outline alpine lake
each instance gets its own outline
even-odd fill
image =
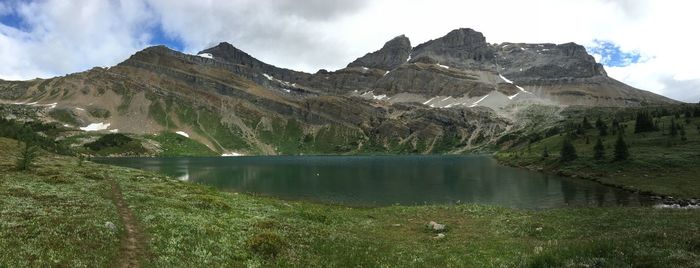
[[[256,156],[234,157],[176,157],[168,158],[134,157],[94,158],[95,162],[152,171],[178,178],[184,181],[211,186],[224,191],[239,192],[292,200],[303,200],[357,207],[397,205],[447,204],[470,203],[489,204],[514,208],[535,209],[594,206],[649,206],[654,204],[650,197],[585,180],[569,178],[500,165],[490,155],[431,155],[427,156]]]

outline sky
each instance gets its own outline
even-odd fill
[[[700,53],[693,52],[700,39],[694,28],[700,24],[700,1],[690,0],[494,0],[490,1],[442,0],[207,0],[0,0],[0,79],[17,80],[53,77],[86,70],[96,66],[113,66],[147,46],[163,44],[173,49],[193,54],[224,41],[228,42],[261,60],[277,66],[310,72],[320,69],[335,70],[343,67],[356,58],[380,48],[385,42],[404,33],[414,46],[458,28],[471,28],[483,33],[488,42],[560,43],[573,42],[584,45],[597,61],[605,65],[608,75],[633,86],[687,102],[700,102]]]

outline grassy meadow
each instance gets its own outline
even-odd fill
[[[139,170],[81,162],[77,159],[43,152],[33,169],[21,172],[14,169],[14,156],[21,148],[17,141],[0,138],[0,150],[7,152],[0,157],[0,267],[43,266],[95,267],[119,264],[126,251],[134,251],[134,247],[124,247],[126,238],[135,237],[138,265],[145,267],[353,267],[562,267],[696,267],[700,265],[700,215],[697,211],[647,208],[572,208],[531,211],[472,204],[437,206],[395,206],[372,208],[356,208],[281,200],[226,192]],[[128,235],[123,211],[116,206],[121,197],[135,218],[136,235]],[[443,239],[425,225],[431,220],[446,225]],[[116,228],[110,229],[107,222],[114,223]]]

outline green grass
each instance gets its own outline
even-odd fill
[[[613,161],[613,151],[617,135],[610,134],[602,138],[605,147],[606,159],[599,161],[593,159],[593,148],[598,137],[598,130],[594,128],[587,131],[573,142],[578,154],[578,159],[568,163],[561,163],[558,158],[562,143],[567,134],[556,135],[534,142],[528,147],[526,143],[498,153],[496,157],[503,163],[511,165],[543,170],[568,175],[592,179],[607,183],[619,185],[635,190],[646,191],[683,198],[689,198],[700,197],[700,148],[700,132],[696,129],[700,122],[700,118],[692,118],[688,124],[683,117],[674,120],[685,125],[687,141],[683,141],[679,136],[671,137],[667,128],[670,124],[672,116],[667,116],[659,119],[659,125],[664,127],[659,131],[634,134],[634,121],[621,122],[627,126],[624,132],[624,138],[629,147],[631,158],[626,161]],[[550,151],[550,157],[546,158],[541,157],[545,147]],[[587,145],[585,136],[588,136],[589,143]],[[591,124],[595,121],[589,117]]]
[[[124,198],[133,212],[147,240],[145,259],[141,263],[146,267],[238,267],[243,266],[322,267],[551,267],[574,266],[619,267],[691,267],[700,265],[700,212],[689,210],[667,210],[648,208],[587,208],[532,211],[471,204],[442,206],[395,206],[376,208],[355,208],[282,200],[225,192],[139,170],[101,165],[87,162],[78,167],[76,159],[45,154],[34,172],[20,173],[10,170],[11,158],[3,154],[0,161],[0,266],[104,266],[115,263],[123,228],[109,194],[109,180],[115,180],[121,187]],[[435,234],[424,226],[430,220],[448,225],[445,239],[434,239]],[[0,138],[0,147],[5,151],[17,150],[15,141]],[[115,222],[119,231],[113,234],[103,226],[106,221]]]
[[[172,156],[216,156],[220,155],[211,150],[206,146],[196,141],[171,132],[164,132],[152,137],[146,137],[160,143],[162,151],[159,156],[171,157]]]
[[[41,167],[30,172],[14,172],[7,155],[3,154],[0,170],[0,267],[50,267],[54,266],[75,267],[108,266],[116,256],[122,231],[117,212],[109,197],[109,187],[101,181],[87,178],[88,169],[76,169],[73,164],[64,160],[57,162],[53,156],[44,156],[37,165]],[[107,221],[117,224],[118,231],[114,233],[104,227]],[[4,148],[13,148],[16,142],[0,139]]]
[[[49,111],[49,115],[60,122],[73,125],[74,126],[78,126],[81,124],[80,123],[73,112],[67,109],[51,109],[53,110]]]
[[[134,139],[123,134],[115,133],[111,133],[102,136],[95,141],[88,143],[83,146],[87,149],[86,151],[93,155],[105,156],[116,155],[139,155],[148,154],[147,150],[143,147],[142,143],[139,139]]]

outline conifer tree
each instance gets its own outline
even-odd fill
[[[624,140],[623,135],[619,135],[615,144],[614,153],[614,160],[617,161],[623,161],[628,159],[629,157],[629,152],[628,147]]]
[[[588,120],[587,116],[584,116],[583,118],[582,125],[583,129],[589,129],[593,128],[589,121]]]
[[[671,121],[670,128],[670,132],[669,132],[672,137],[676,137],[678,134],[678,127],[676,123],[675,124],[675,119],[672,118]]]
[[[569,162],[574,160],[578,157],[574,146],[571,142],[569,138],[565,138],[563,142],[560,154],[560,161],[565,162]]]
[[[654,125],[653,120],[651,116],[648,112],[644,111],[642,112],[638,112],[637,115],[635,122],[635,133],[649,132],[657,130]]]
[[[686,141],[687,139],[685,130],[682,126],[680,129],[680,136],[682,141]]]
[[[599,138],[596,143],[594,147],[594,159],[599,160],[601,160],[605,158],[605,148],[603,144],[601,139]]]
[[[608,132],[608,128],[606,124],[604,123],[600,117],[597,118],[595,125],[596,127],[599,131],[599,136],[603,136],[601,137],[607,136]]]
[[[21,171],[25,171],[31,169],[39,153],[39,147],[33,145],[26,141],[24,147],[17,156],[16,161],[16,168]]]

